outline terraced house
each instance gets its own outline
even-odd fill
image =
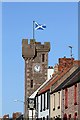
[[[58,68],[56,72],[54,72],[53,76],[38,92],[38,96],[37,94],[38,100],[37,98],[38,102],[37,101],[38,105],[38,118],[47,119],[45,118],[49,119],[47,118],[59,119],[63,118],[64,120],[68,120],[66,119],[71,117],[70,116],[69,114],[67,118],[66,115],[67,114],[64,108],[65,104],[65,100],[68,100],[68,102],[70,98],[69,97],[65,97],[65,94],[68,95],[66,94],[68,93],[63,91],[65,91],[64,89],[66,87],[66,83],[68,88],[68,82],[71,81],[72,81],[70,85],[75,84],[77,81],[73,79],[75,75],[76,75],[79,70],[79,64],[78,64],[80,61],[75,61],[74,58],[67,58],[63,57],[65,58],[60,58],[59,61]],[[78,116],[79,110],[78,113],[75,111],[75,115],[74,119],[79,118],[79,114]],[[79,103],[79,97],[80,96],[78,93],[77,96],[78,94],[78,101]],[[77,107],[77,109],[80,107],[78,103]],[[75,89],[75,97],[76,95],[76,88]],[[76,114],[78,115],[76,118]],[[78,81],[79,83],[79,78]],[[66,93],[64,94],[62,93]],[[64,88],[63,87],[64,85]],[[70,94],[70,91],[69,92]]]
[[[59,80],[54,83],[51,88],[50,99],[51,100],[50,103],[51,103],[50,110],[50,115],[52,118],[56,118],[59,117],[65,119],[63,120],[67,120],[67,117],[70,120],[71,118],[75,118],[73,119],[75,120],[80,118],[80,110],[79,112],[80,104],[80,92],[79,94],[80,88],[80,69],[79,65],[80,61],[74,61],[73,67],[72,65],[70,68],[63,70],[65,71],[61,74],[64,74]],[[63,73],[67,73],[65,74]]]

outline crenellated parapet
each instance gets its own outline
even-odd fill
[[[34,58],[36,54],[36,52],[49,52],[50,50],[50,42],[44,42],[44,44],[41,44],[41,42],[36,42],[35,39],[30,39],[30,43],[28,43],[28,39],[23,39],[22,42],[22,57],[25,58]]]

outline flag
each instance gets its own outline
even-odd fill
[[[35,23],[35,30],[44,30],[46,27],[45,23],[44,25],[40,24],[39,25],[36,21]]]

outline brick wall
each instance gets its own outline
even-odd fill
[[[61,71],[62,71],[66,68],[69,68],[72,64],[73,66],[74,58],[69,58],[63,57],[65,58],[59,58],[59,63],[58,70]]]
[[[80,83],[78,83],[78,119],[80,120]]]
[[[77,113],[77,116],[75,117],[79,118],[80,116],[80,109],[79,111],[80,103],[80,98],[79,100],[80,96],[80,83],[77,83],[77,105],[74,105],[74,85],[68,88],[68,106],[69,107],[65,108],[65,88],[63,91],[64,96],[63,94],[64,97],[63,100],[62,104],[63,103],[62,107],[63,105],[63,115],[66,113],[67,114],[67,118],[69,118],[70,113],[71,114],[71,118],[74,118],[75,113]],[[62,117],[63,117],[64,116],[62,116]]]

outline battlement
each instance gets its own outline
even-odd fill
[[[33,58],[35,55],[35,40],[30,40],[30,44],[28,44],[28,39],[23,39],[22,42],[22,57],[25,58]]]
[[[28,39],[23,39],[22,42],[22,54],[23,58],[33,58],[35,56],[36,52],[42,52],[40,51],[45,52],[49,52],[50,50],[50,42],[44,42],[44,44],[41,44],[41,42],[36,42],[35,39],[30,39],[30,43],[28,43]]]

